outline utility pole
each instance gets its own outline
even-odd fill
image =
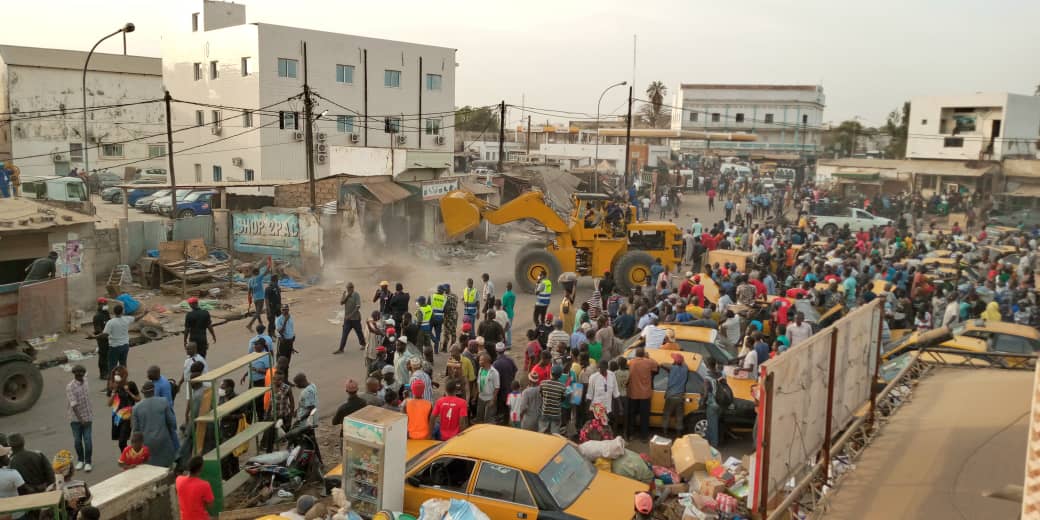
[[[317,210],[315,177],[314,168],[314,159],[312,116],[314,102],[311,96],[311,91],[308,82],[308,76],[307,47],[305,41],[303,47],[304,110],[305,151],[306,161],[306,169],[309,186],[310,202],[311,212],[316,214]]]
[[[504,150],[505,130],[506,108],[504,100],[500,104],[500,122],[499,143],[498,166],[498,173],[503,173],[504,169]]]
[[[633,88],[635,86],[630,84],[628,100],[628,109],[626,125],[625,156],[625,161],[624,188],[627,189],[630,184],[629,177],[630,179],[630,146],[632,123]]]
[[[528,160],[530,160],[530,156],[531,134],[531,117],[529,114],[527,117],[527,134],[526,153],[528,157]]]
[[[166,153],[168,161],[169,175],[169,179],[171,191],[171,206],[170,215],[171,223],[176,220],[177,208],[177,199],[176,195],[177,187],[175,175],[173,148],[172,114],[171,105],[172,97],[167,89],[164,96],[166,121],[167,141],[167,148]],[[125,189],[123,192],[124,206],[127,193]]]

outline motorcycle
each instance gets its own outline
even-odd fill
[[[299,421],[289,430],[285,432],[283,420],[279,419],[274,426],[277,443],[286,442],[286,449],[256,455],[244,463],[243,470],[252,475],[255,483],[251,496],[259,498],[269,496],[280,491],[293,492],[297,491],[309,482],[321,482],[323,477],[323,463],[315,432],[315,426],[310,423],[317,410],[313,410],[307,417]]]

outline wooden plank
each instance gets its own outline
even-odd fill
[[[269,387],[254,387],[241,393],[234,398],[218,406],[216,410],[216,414],[222,417],[248,404],[254,399],[262,396],[267,393],[270,389]],[[214,422],[214,417],[213,413],[207,413],[196,418],[196,422],[203,423]]]
[[[223,378],[226,376],[235,372],[256,360],[269,355],[267,352],[251,352],[221,366],[211,370],[203,374],[192,379],[191,382],[213,382]]]
[[[251,479],[252,475],[245,471],[241,471],[223,483],[222,486],[224,498],[226,499],[236,490]],[[283,508],[287,505],[282,504]],[[288,509],[281,509],[284,511]]]
[[[0,512],[7,513],[13,513],[53,507],[61,504],[63,499],[61,491],[51,491],[0,499]]]
[[[224,511],[219,514],[218,520],[252,520],[263,517],[267,515],[276,515],[294,508],[294,503],[283,503],[273,505]]]
[[[245,429],[229,439],[221,443],[219,450],[220,454],[224,456],[228,455],[236,448],[241,445],[249,442],[254,438],[260,435],[266,430],[274,425],[274,422],[268,421],[260,421],[252,424]],[[204,455],[204,459],[216,460],[218,450],[214,449]]]

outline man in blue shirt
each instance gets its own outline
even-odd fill
[[[148,380],[152,382],[155,390],[154,396],[166,398],[172,410],[174,398],[171,385],[168,379],[160,374],[160,370],[158,366],[153,365],[148,368],[146,373]]]
[[[756,354],[759,365],[769,360],[770,356],[770,347],[766,342],[761,332],[755,332],[754,334],[755,342],[753,346]]]
[[[294,348],[295,335],[294,326],[294,321],[290,313],[289,306],[283,304],[281,311],[281,315],[275,320],[275,328],[278,335],[277,358],[284,357],[291,361],[292,354],[297,352]]]
[[[256,326],[256,335],[250,339],[247,348],[247,353],[253,352],[253,346],[256,340],[260,339],[264,341],[266,352],[272,352],[274,348],[274,342],[270,335],[266,334],[266,328],[262,323]]]
[[[265,288],[263,284],[263,277],[258,268],[254,268],[252,273],[253,275],[247,283],[253,302],[255,313],[248,324],[246,326],[247,330],[252,330],[254,322],[259,322],[262,326],[265,304]]]
[[[682,435],[686,387],[689,376],[689,372],[682,355],[673,351],[672,356],[673,363],[669,365],[661,364],[660,368],[668,372],[662,429],[664,436],[668,437],[668,430],[671,417],[675,416],[676,436]]]

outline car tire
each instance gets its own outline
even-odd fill
[[[834,236],[837,234],[838,228],[835,224],[826,224],[822,229],[823,234],[826,236]]]
[[[708,423],[706,415],[702,413],[694,413],[686,416],[684,420],[684,429],[686,434],[697,434],[706,439],[707,439],[707,427]]]
[[[178,218],[190,218],[195,216],[195,214],[192,210],[188,209],[184,209],[186,210],[181,210],[178,214]]]

